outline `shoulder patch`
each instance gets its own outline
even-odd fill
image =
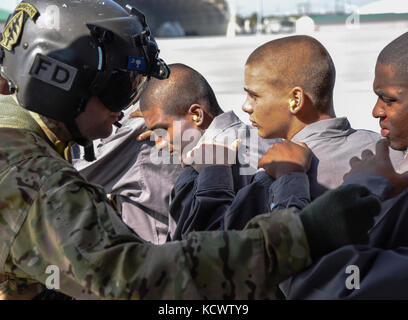
[[[25,14],[27,14],[30,19],[33,21],[38,12],[36,8],[30,4],[26,3],[20,3],[20,5],[15,9],[13,17],[9,21],[5,27],[2,33],[2,40],[0,41],[0,45],[9,51],[11,51],[16,43],[17,43],[20,37],[26,17]]]

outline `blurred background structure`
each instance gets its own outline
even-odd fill
[[[241,109],[245,96],[243,80],[245,62],[250,53],[258,46],[273,39],[296,34],[308,34],[320,40],[333,57],[337,71],[337,78],[335,92],[335,107],[337,116],[347,116],[354,127],[379,131],[378,120],[371,117],[371,111],[376,101],[372,88],[376,60],[379,53],[384,46],[400,35],[408,31],[408,0],[172,0],[115,0],[119,2],[133,4],[144,12],[160,47],[162,57],[169,63],[181,62],[191,66],[203,74],[214,89],[223,110],[234,110],[242,120],[248,123],[248,117]],[[4,21],[19,1],[13,0],[0,0],[0,23]]]
[[[122,4],[130,3],[141,10],[146,16],[153,34],[158,37],[191,36],[202,36],[225,35],[230,17],[228,3],[224,0],[115,0]]]

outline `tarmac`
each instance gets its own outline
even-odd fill
[[[381,50],[390,42],[408,30],[408,21],[397,21],[395,22],[386,22],[349,27],[345,24],[323,27],[318,32],[308,33],[319,40],[327,49],[331,55],[336,66],[337,76],[335,91],[335,109],[337,117],[346,116],[354,128],[367,129],[379,132],[378,120],[373,118],[371,113],[377,99],[372,89],[376,59]],[[249,123],[248,116],[240,109],[245,100],[245,93],[243,89],[244,66],[247,58],[254,49],[267,41],[294,34],[279,34],[277,35],[242,35],[231,38],[223,37],[202,37],[157,39],[162,58],[168,63],[184,63],[199,71],[208,81],[213,88],[220,104],[224,111],[233,110],[244,122]]]

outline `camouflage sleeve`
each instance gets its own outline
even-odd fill
[[[276,284],[306,267],[310,262],[308,245],[299,217],[291,211],[275,212],[255,221],[249,229],[241,231],[191,233],[185,240],[158,246],[143,242],[123,224],[109,203],[102,189],[83,180],[74,169],[67,167],[53,174],[42,186],[27,215],[26,220],[12,245],[6,264],[9,274],[22,278],[32,278],[46,285],[50,274],[45,272],[49,266],[58,266],[60,291],[76,298],[141,299],[258,299],[271,297]]]

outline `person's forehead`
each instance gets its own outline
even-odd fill
[[[257,65],[247,65],[245,70],[244,89],[252,91],[258,94],[272,94],[272,92],[281,91],[282,89],[286,90],[288,86],[287,86],[286,82],[282,80],[282,76],[285,77],[285,76],[270,65],[263,65],[262,63]]]
[[[160,123],[166,120],[167,118],[164,113],[162,109],[162,108],[153,106],[148,108],[143,112],[143,116],[148,127],[152,127],[158,123]]]
[[[408,73],[407,77],[403,77],[399,74],[394,66],[386,64],[377,63],[375,71],[375,77],[373,85],[375,90],[387,90],[385,89],[396,91],[403,91],[404,89],[408,89]]]
[[[245,70],[245,84],[253,86],[256,86],[263,85],[271,81],[275,78],[275,73],[266,66],[261,66],[263,65],[258,63],[256,64],[246,65]]]

